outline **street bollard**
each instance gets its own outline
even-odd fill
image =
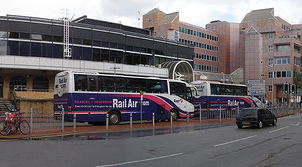
[[[189,112],[187,110],[187,124],[189,124]]]
[[[199,123],[201,123],[201,104],[199,104]]]
[[[222,115],[221,106],[219,106],[219,111],[220,115],[219,113],[220,117],[219,115],[220,122],[221,124],[222,120]]]
[[[171,127],[173,124],[172,115],[171,113],[170,117]]]
[[[65,117],[64,119],[65,115],[64,108],[62,105],[62,124],[61,131],[64,132],[64,123]]]
[[[73,131],[76,131],[76,114],[74,112],[73,119]]]
[[[156,114],[152,113],[152,122],[154,128],[155,126],[155,115]]]
[[[130,113],[130,126],[131,130],[133,126],[133,120],[132,113]]]
[[[106,117],[106,129],[108,129],[109,125],[109,114],[107,112]]]
[[[31,107],[30,114],[30,133],[33,133],[33,110]]]

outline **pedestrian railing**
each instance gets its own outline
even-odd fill
[[[74,115],[74,122],[64,122],[64,113],[58,120],[53,116],[44,116],[39,114],[39,112],[36,113],[32,108],[30,111],[30,116],[25,118],[30,124],[30,132],[35,133],[49,131],[60,131],[64,132],[65,127],[73,127],[73,130],[76,131],[78,126],[82,126],[82,123],[76,123],[76,115]],[[189,113],[187,118],[183,119],[180,119],[180,121],[190,123],[194,121],[195,124],[197,122],[202,123],[202,121],[211,120],[216,120],[216,122],[223,122],[223,120],[227,120],[234,121],[236,117],[240,111],[238,107],[236,110],[229,110],[231,109],[224,110],[220,109],[212,110],[206,109],[208,110],[203,110],[200,108],[199,112],[195,112],[195,117],[189,119]],[[277,117],[288,116],[286,115],[297,114],[301,112],[299,107],[275,107],[269,108]],[[134,121],[130,117],[130,121],[125,124],[129,124],[129,128],[133,128]],[[153,113],[152,125],[154,128],[157,124]],[[106,123],[106,130],[110,126],[107,118]],[[174,126],[173,120],[174,119],[170,118],[170,122],[171,126]],[[4,117],[0,116],[1,121]],[[196,106],[197,108],[201,105],[197,105],[199,106]]]

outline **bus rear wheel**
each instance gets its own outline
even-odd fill
[[[120,121],[121,118],[119,112],[115,111],[113,111],[109,113],[109,124],[112,125],[118,125],[119,124],[121,120]]]

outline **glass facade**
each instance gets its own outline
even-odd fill
[[[107,27],[80,23],[80,25],[70,22],[70,39],[71,59],[76,60],[107,62],[134,65],[142,64],[147,65],[156,65],[166,61],[185,60],[193,64],[194,48],[177,42],[165,41],[165,40],[153,38],[143,33],[136,33],[125,31],[118,29],[111,29]],[[0,36],[3,38],[0,41],[0,55],[25,56],[55,58],[63,58],[63,23],[58,21],[48,20],[46,19],[44,24],[33,23],[34,20],[24,22],[24,20],[14,21],[14,25],[9,19],[7,21],[8,28],[0,29]],[[52,21],[57,23],[53,25]],[[15,27],[10,27],[11,24]]]

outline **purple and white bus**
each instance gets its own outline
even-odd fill
[[[199,115],[200,110],[202,112],[213,111],[218,111],[220,107],[223,112],[227,112],[233,110],[237,110],[238,106],[240,110],[242,108],[261,106],[262,102],[258,98],[249,96],[247,94],[247,85],[237,84],[223,83],[211,81],[195,81],[190,84],[195,88],[192,89],[193,99],[195,106],[195,115]],[[199,104],[202,108],[200,109]]]
[[[76,114],[76,122],[88,122],[93,124],[106,121],[106,114],[109,114],[109,124],[118,124],[122,121],[130,121],[130,113],[132,113],[133,120],[152,120],[152,112],[155,116],[155,120],[163,120],[168,119],[172,114],[172,119],[176,120],[180,117],[194,116],[194,106],[192,103],[192,96],[191,91],[185,82],[182,81],[150,77],[143,77],[93,73],[79,72],[65,71],[57,74],[55,78],[54,99],[54,115],[56,118],[61,116],[63,109],[65,121],[73,121],[73,114]]]

